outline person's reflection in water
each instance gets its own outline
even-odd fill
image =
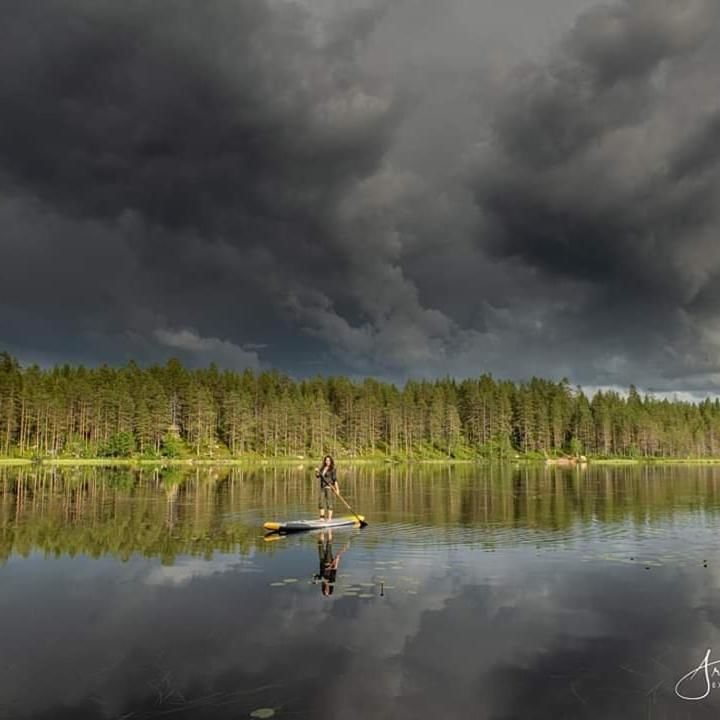
[[[332,539],[332,531],[328,530],[327,532],[323,531],[319,534],[318,541],[319,573],[313,577],[315,581],[321,580],[321,591],[323,595],[328,596],[333,593],[336,577],[341,555],[345,550],[345,548],[336,555],[333,554]]]

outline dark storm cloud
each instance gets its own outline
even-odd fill
[[[718,373],[717,344],[698,309],[698,301],[715,285],[718,269],[715,247],[720,220],[717,203],[720,186],[720,158],[713,143],[719,123],[707,93],[713,93],[712,69],[717,67],[718,9],[714,3],[633,0],[596,8],[583,15],[547,64],[526,64],[510,74],[494,109],[493,140],[485,147],[473,185],[475,196],[489,223],[482,242],[497,257],[516,257],[550,278],[579,280],[582,289],[566,300],[580,309],[582,323],[568,328],[575,341],[587,341],[599,349],[605,342],[618,344],[625,363],[644,365],[645,377],[660,381],[696,373]],[[639,374],[639,369],[625,368],[624,380]]]
[[[3,261],[0,265],[0,341],[24,359],[44,362],[158,360],[177,353],[190,364],[275,365],[298,374],[341,371],[401,380],[410,375],[474,375],[487,370],[506,377],[563,376],[588,385],[626,385],[704,391],[720,387],[720,339],[719,152],[720,36],[717,4],[708,0],[630,0],[600,5],[588,0],[448,0],[442,5],[392,0],[171,0],[112,2],[108,0],[4,1],[0,41],[0,215]]]
[[[244,330],[259,332],[258,319],[275,320],[288,287],[307,282],[324,267],[343,263],[333,244],[335,208],[348,186],[377,167],[398,113],[392,97],[363,79],[354,62],[352,48],[339,41],[349,32],[358,44],[378,17],[378,11],[346,14],[322,43],[314,40],[309,14],[293,4],[248,1],[68,2],[5,2],[6,23],[0,29],[0,58],[4,71],[0,86],[0,171],[6,212],[29,223],[6,229],[6,267],[21,267],[34,286],[34,302],[47,304],[51,292],[63,295],[67,308],[86,315],[76,297],[82,287],[90,304],[97,307],[101,287],[113,293],[119,333],[144,316],[139,330],[146,333],[164,317],[173,327],[190,322],[243,339]],[[119,267],[113,264],[115,250],[128,260],[123,282],[118,282]],[[75,236],[92,234],[96,248],[88,253]],[[217,320],[232,308],[233,324]],[[5,317],[4,334],[13,334],[12,321]],[[30,204],[47,220],[43,229]],[[31,248],[21,246],[25,235],[32,235]],[[57,280],[52,292],[47,286],[48,274]]]
[[[681,27],[676,30],[687,42],[674,42],[667,15],[677,3],[634,3],[606,8],[581,18],[566,45],[565,52],[549,65],[524,67],[512,74],[495,116],[496,141],[477,185],[477,198],[497,223],[499,252],[517,252],[550,271],[622,282],[632,280],[652,283],[657,273],[672,266],[658,267],[655,254],[658,242],[671,245],[678,240],[677,231],[708,219],[698,208],[697,187],[691,193],[675,185],[676,174],[663,169],[665,148],[658,144],[650,158],[638,158],[640,169],[626,166],[632,141],[646,142],[641,133],[648,133],[662,100],[652,81],[662,61],[671,62],[675,52],[697,50],[709,34],[698,5],[694,43],[687,40],[688,28]],[[618,59],[627,56],[637,58],[618,65]],[[712,15],[706,5],[704,15]]]
[[[564,44],[568,56],[579,62],[588,76],[598,87],[608,88],[631,79],[642,80],[655,70],[661,62],[688,51],[694,51],[705,38],[709,23],[714,22],[712,4],[703,0],[627,0],[621,3],[601,4],[580,16]]]
[[[5,27],[0,58],[6,71],[0,96],[3,108],[0,158],[9,178],[51,204],[75,214],[114,217],[128,208],[163,226],[222,229],[244,213],[284,222],[289,214],[313,216],[324,205],[323,193],[337,194],[345,182],[374,168],[384,144],[383,123],[388,115],[360,106],[375,99],[361,94],[354,68],[308,42],[301,12],[289,5],[272,11],[263,1],[161,2],[18,3],[10,10],[14,21]]]
[[[669,169],[669,176],[674,182],[695,178],[706,172],[711,172],[720,159],[720,112],[715,112],[705,119],[696,130],[689,135],[670,158]]]

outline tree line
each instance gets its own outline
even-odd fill
[[[123,367],[58,366],[48,369],[21,366],[9,353],[0,353],[0,455],[30,457],[261,457],[268,458],[318,456],[328,452],[341,457],[448,458],[464,459],[566,454],[611,457],[714,457],[720,454],[720,401],[707,399],[697,403],[643,396],[632,386],[627,393],[599,392],[591,397],[565,380],[558,382],[536,378],[523,382],[500,381],[487,374],[473,379],[410,380],[401,387],[373,379],[354,381],[344,377],[321,377],[297,380],[276,371],[259,372],[185,368],[177,359],[144,368],[132,361]]]

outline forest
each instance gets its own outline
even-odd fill
[[[202,369],[186,369],[177,359],[144,368],[133,362],[121,367],[58,366],[51,368],[23,367],[9,353],[0,353],[0,455],[4,457],[54,458],[300,458],[330,453],[342,458],[449,459],[508,459],[582,454],[597,458],[711,458],[720,455],[720,401],[708,399],[695,403],[644,396],[631,386],[627,393],[599,392],[591,397],[568,382],[533,378],[525,382],[498,380],[487,374],[471,379],[408,380],[402,387],[372,379],[356,381],[343,377],[319,377],[297,380],[276,371],[227,371],[212,365]]]

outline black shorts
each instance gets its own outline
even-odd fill
[[[320,488],[319,495],[318,508],[330,511],[334,510],[334,490],[330,487],[326,486]]]

